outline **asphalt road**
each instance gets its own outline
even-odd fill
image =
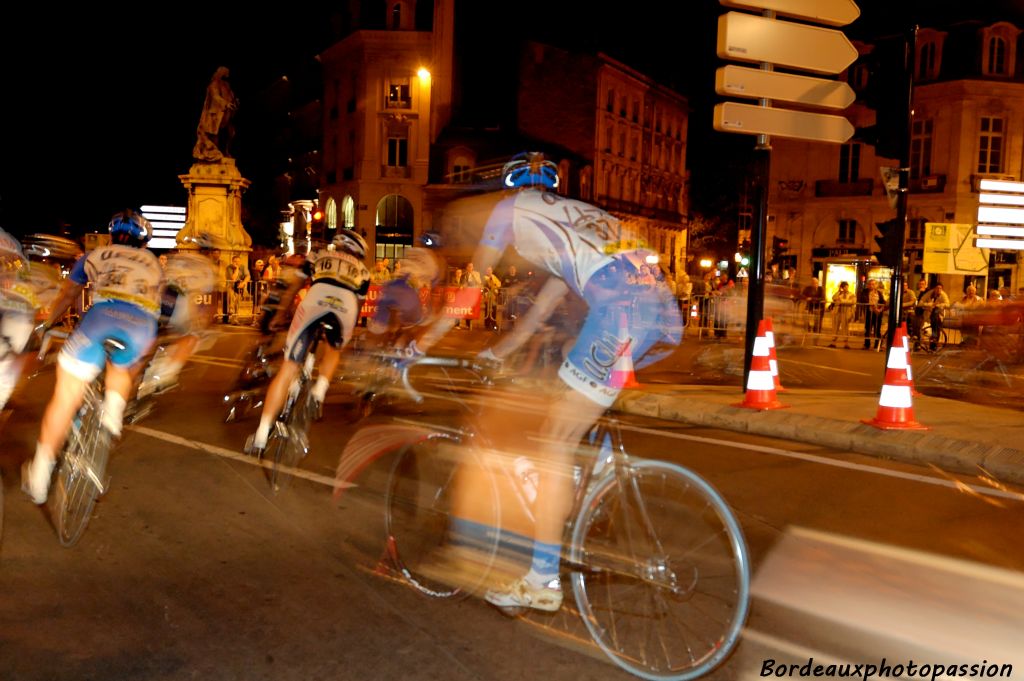
[[[310,456],[302,462],[302,475],[280,494],[271,493],[263,471],[239,451],[255,420],[223,425],[222,389],[230,383],[251,335],[234,330],[190,365],[181,389],[161,396],[156,412],[126,433],[111,461],[112,484],[78,547],[60,548],[46,514],[18,491],[18,463],[30,454],[51,379],[42,375],[16,397],[14,415],[2,426],[5,523],[0,560],[0,679],[477,679],[630,679],[592,648],[571,612],[511,621],[477,599],[444,603],[425,599],[376,569],[383,547],[382,489],[388,461],[380,460],[335,504],[330,489],[341,448],[352,432],[348,398],[336,389],[326,407],[324,421],[313,425]],[[997,490],[980,481],[823,448],[632,418],[626,424],[625,441],[632,455],[675,461],[698,472],[720,490],[742,522],[756,575],[793,526],[1017,572],[1024,568],[1024,545],[1017,541],[1022,507],[1019,489]],[[739,649],[710,679],[737,679],[750,659],[765,657],[766,638],[780,636],[779,613],[768,604],[755,600]],[[816,632],[798,628],[785,634],[791,643],[808,645]],[[960,612],[969,625],[971,604]]]

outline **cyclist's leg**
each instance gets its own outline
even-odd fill
[[[334,318],[334,323],[330,325],[326,333],[326,344],[319,367],[319,376],[311,391],[311,395],[316,402],[322,404],[331,380],[336,373],[340,359],[342,348],[348,345],[353,333],[359,310],[359,302],[357,297],[353,292],[346,289],[340,289],[334,298],[338,303],[331,307]]]
[[[33,319],[31,314],[12,311],[0,313],[0,411],[4,408],[17,383],[19,375],[18,364],[18,354],[23,351],[32,333],[33,327]]]

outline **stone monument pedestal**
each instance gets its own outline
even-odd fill
[[[213,256],[218,270],[219,290],[223,296],[226,280],[225,269],[234,256],[241,256],[244,265],[248,266],[248,255],[252,249],[252,239],[241,224],[241,196],[251,182],[241,176],[233,158],[225,157],[216,162],[198,162],[192,165],[188,174],[178,175],[188,194],[188,201],[185,225],[176,236],[179,250],[194,250],[198,248],[188,239],[199,234],[209,235],[220,249]]]

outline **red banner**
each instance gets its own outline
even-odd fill
[[[443,287],[433,290],[435,300],[439,298],[442,305],[442,312],[446,317],[456,319],[480,319],[481,313],[481,289],[476,288]],[[363,301],[359,317],[374,317],[383,286],[378,285],[371,285]],[[429,304],[431,296],[430,288],[423,288],[419,290],[419,299],[425,307]]]

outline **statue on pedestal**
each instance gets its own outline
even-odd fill
[[[193,150],[193,156],[196,160],[206,162],[218,162],[225,158],[230,158],[229,146],[234,133],[233,118],[238,106],[238,101],[227,81],[229,70],[222,66],[217,69],[207,88],[204,104],[197,130],[197,141]]]

